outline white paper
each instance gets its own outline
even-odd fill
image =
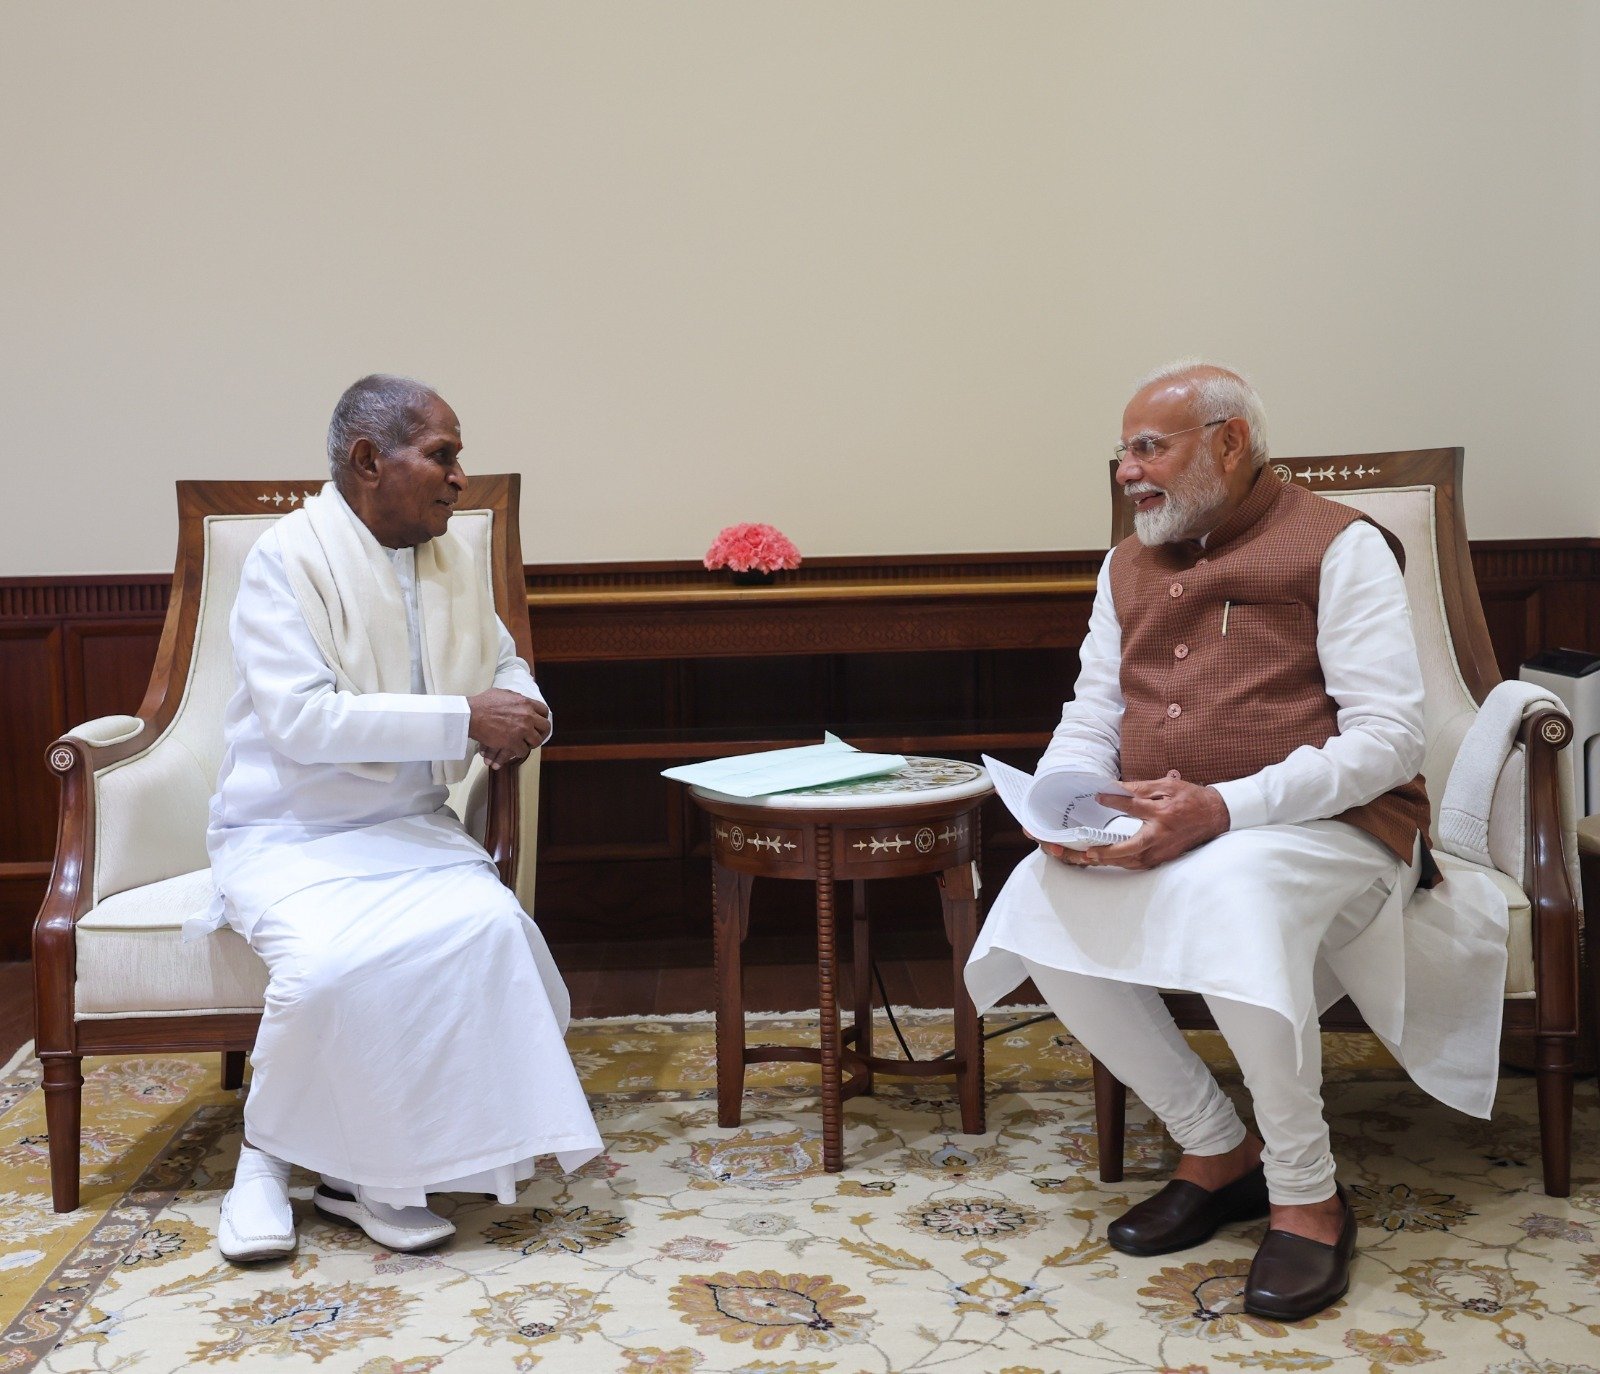
[[[1139,830],[1143,822],[1103,805],[1096,798],[1100,793],[1129,795],[1116,779],[1075,772],[1053,771],[1036,777],[988,756],[982,759],[1000,799],[1033,838],[1076,850],[1124,841]]]
[[[841,782],[893,771],[906,765],[902,755],[864,753],[828,732],[821,744],[739,755],[661,770],[662,776],[736,797],[752,797]]]

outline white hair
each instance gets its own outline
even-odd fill
[[[331,474],[340,490],[345,492],[351,480],[350,451],[357,438],[368,438],[386,455],[407,443],[421,426],[428,406],[437,394],[431,387],[410,378],[387,374],[372,374],[353,383],[341,396],[335,408],[328,431],[327,449]]]
[[[1251,459],[1254,468],[1259,469],[1267,463],[1269,455],[1267,440],[1265,409],[1254,387],[1241,374],[1198,358],[1185,358],[1158,367],[1140,379],[1135,388],[1135,393],[1162,381],[1185,379],[1189,381],[1195,396],[1199,419],[1206,421],[1243,418],[1248,425]],[[1188,376],[1200,369],[1217,369],[1217,372]]]

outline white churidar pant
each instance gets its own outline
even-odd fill
[[[1245,1139],[1245,1126],[1206,1065],[1189,1045],[1154,988],[1112,980],[1092,978],[1024,961],[1029,974],[1062,1023],[1096,1058],[1147,1105],[1186,1153],[1217,1156],[1234,1148]],[[1209,995],[1206,1003],[1240,1065],[1264,1144],[1263,1164],[1272,1203],[1301,1204],[1322,1201],[1334,1193],[1334,1162],[1322,1110],[1320,1034],[1312,1021],[1297,1037],[1286,1019],[1271,1010]]]
[[[1318,1014],[1346,994],[1420,1087],[1456,1109],[1487,1117],[1498,1080],[1498,1046],[1506,964],[1507,917],[1505,897],[1482,875],[1455,873],[1434,889],[1412,893],[1416,873],[1369,836],[1344,822],[1323,821],[1232,830],[1179,858],[1147,871],[1072,867],[1037,851],[1020,862],[995,900],[964,973],[979,1012],[994,1005],[1026,976],[1023,960],[1093,977],[1214,996],[1272,1010],[1289,1022],[1296,1046]]]
[[[1072,867],[1036,851],[1019,865],[994,903],[966,971],[966,982],[981,1013],[1031,973],[1063,1023],[1158,1115],[1185,1150],[1218,1154],[1242,1139],[1235,1114],[1154,995],[1158,987],[1204,994],[1244,1071],[1264,1140],[1269,1191],[1276,1202],[1315,1201],[1332,1193],[1332,1165],[1321,1107],[1317,1014],[1346,992],[1421,1086],[1460,1109],[1486,1116],[1493,1097],[1505,962],[1505,903],[1489,883],[1460,874],[1430,892],[1415,892],[1416,865],[1403,866],[1370,836],[1340,821],[1232,830],[1172,862],[1144,872]]]

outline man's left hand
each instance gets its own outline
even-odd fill
[[[1065,851],[1061,857],[1074,866],[1112,866],[1135,870],[1149,869],[1178,857],[1230,829],[1230,818],[1225,801],[1214,788],[1189,783],[1172,774],[1164,779],[1123,783],[1130,795],[1103,794],[1098,801],[1142,821],[1141,829],[1126,842],[1079,851]]]

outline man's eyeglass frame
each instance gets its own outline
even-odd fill
[[[1158,452],[1158,446],[1162,446],[1172,439],[1181,435],[1227,423],[1232,417],[1226,417],[1165,434],[1139,436],[1127,444],[1119,443],[1114,447],[1114,457],[1119,464],[1130,453],[1137,461],[1149,461]]]

